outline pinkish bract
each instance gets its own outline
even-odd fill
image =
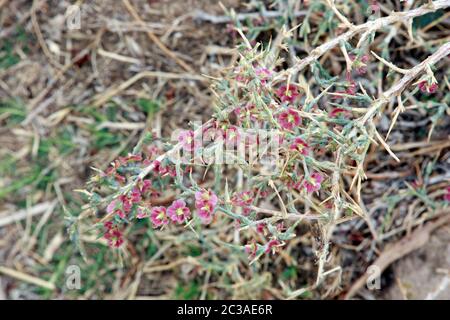
[[[300,137],[296,137],[289,147],[290,149],[298,152],[303,155],[308,155],[309,151],[309,147],[307,143],[301,138]]]
[[[288,130],[292,130],[301,123],[301,119],[298,113],[293,109],[288,109],[288,110],[281,113],[278,117],[278,121],[281,127]]]
[[[175,200],[168,208],[167,210],[167,214],[170,219],[175,222],[182,223],[186,221],[191,215],[190,209],[186,206],[186,202],[184,200],[180,199],[179,200]]]
[[[161,206],[160,207],[156,207],[152,208],[150,215],[150,218],[155,228],[158,227],[165,225],[167,225],[169,222],[166,211],[166,208]]]
[[[279,97],[282,102],[286,102],[293,103],[300,95],[300,94],[297,87],[293,85],[289,85],[289,86],[284,85],[279,87],[276,91],[277,96]]]
[[[323,175],[317,172],[313,172],[309,177],[310,178],[305,179],[303,184],[308,193],[311,193],[320,190],[322,181],[323,181]]]

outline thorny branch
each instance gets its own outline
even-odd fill
[[[318,59],[327,52],[337,46],[342,42],[346,42],[358,34],[365,32],[364,33],[359,42],[358,47],[362,45],[363,41],[367,38],[370,33],[394,23],[399,22],[404,22],[417,17],[445,8],[450,7],[450,0],[441,0],[428,3],[416,9],[403,12],[394,12],[390,15],[386,17],[376,19],[354,27],[348,31],[316,48],[306,57],[298,61],[295,66],[285,71],[285,72],[279,76],[282,77],[290,74],[294,74],[302,70]]]
[[[364,125],[374,114],[378,110],[384,105],[389,102],[392,98],[398,96],[406,89],[408,85],[429,67],[434,65],[441,60],[446,57],[450,54],[450,42],[447,42],[439,48],[436,52],[431,55],[426,59],[416,66],[407,71],[403,77],[389,89],[382,94],[380,98],[376,101],[372,105],[362,119],[360,124]]]
[[[337,46],[347,42],[358,34],[362,34],[358,43],[358,47],[362,46],[372,33],[384,27],[397,22],[405,22],[417,17],[445,8],[450,7],[450,0],[441,0],[428,3],[416,9],[404,12],[394,12],[388,16],[370,21],[360,25],[353,25],[343,16],[339,12],[335,6],[334,1],[328,0],[327,2],[337,16],[350,30],[316,48],[306,57],[300,60],[292,67],[278,74],[272,81],[276,83],[290,81],[292,76],[319,59],[323,55]],[[351,131],[347,133],[349,142],[355,135],[366,135],[369,140],[361,154],[363,160],[371,144],[378,141],[394,159],[399,160],[392,151],[377,131],[373,121],[375,114],[394,97],[400,97],[402,93],[411,83],[415,79],[432,66],[449,55],[450,51],[450,41],[439,47],[433,54],[416,66],[408,70],[404,70],[387,64],[387,66],[403,75],[401,79],[383,93],[366,108],[362,110],[363,116],[358,119]],[[332,177],[332,193],[330,197],[333,201],[333,209],[326,222],[322,224],[322,247],[318,253],[318,272],[315,286],[320,285],[325,276],[341,269],[337,268],[326,271],[325,266],[329,253],[330,240],[337,222],[342,215],[343,207],[342,198],[350,199],[359,215],[363,216],[363,211],[359,206],[358,202],[350,198],[343,188],[341,173],[345,171],[346,160],[345,147],[341,145],[335,152],[334,171]],[[154,162],[143,168],[137,177],[115,194],[114,198],[132,189],[138,181],[142,181],[155,167],[155,163],[161,162],[172,154],[176,154],[182,147],[182,142],[176,144],[168,151],[159,156]],[[358,180],[358,189],[356,193],[359,199],[361,181],[366,177],[360,162],[350,188],[352,189],[354,182]],[[214,119],[210,120],[195,130],[193,134],[193,140],[206,128],[211,124]],[[285,213],[284,218],[297,218],[295,214],[288,214],[283,206]],[[232,108],[220,111],[227,114]],[[110,216],[105,216],[102,221],[108,220]],[[311,217],[308,214],[299,218]],[[251,47],[247,40],[247,47]],[[123,0],[126,4],[127,0]]]
[[[394,97],[400,95],[415,78],[425,71],[426,67],[433,65],[450,54],[450,41],[440,47],[436,52],[431,55],[421,63],[407,71],[403,77],[388,90],[380,95],[380,98],[374,101],[363,118],[361,120],[361,125],[363,125],[369,121],[370,133],[377,138],[390,155],[399,162],[399,160],[380,136],[371,120],[374,113],[387,103]],[[319,258],[319,267],[317,281],[318,285],[323,275],[323,269],[328,253],[328,244],[332,234],[335,225],[334,221],[338,219],[340,215],[340,211],[335,211],[333,218],[326,227],[327,229],[325,240],[323,238],[324,246]],[[339,208],[340,203],[339,192],[336,190],[339,185],[339,171],[336,171],[333,176],[333,196],[335,200],[335,209]],[[341,147],[337,152],[336,161],[338,164],[338,168],[342,169],[341,166],[340,155]],[[363,179],[358,174],[354,176]]]
[[[404,12],[395,12],[388,16],[364,23],[364,24],[357,26],[343,34],[316,48],[306,57],[298,61],[295,66],[281,73],[282,79],[286,79],[290,74],[294,74],[302,70],[314,61],[318,60],[321,56],[341,43],[347,41],[358,34],[365,32],[373,32],[381,28],[396,22],[403,21],[417,17],[445,8],[450,7],[450,0],[439,0],[424,5],[416,9]],[[404,90],[409,83],[422,72],[427,64],[434,64],[441,59],[448,55],[450,48],[450,44],[448,43],[425,61],[414,68],[389,90],[385,92],[384,97],[397,95],[400,91]],[[124,187],[124,190],[130,190],[135,183],[145,177],[154,169],[154,165],[150,163],[139,175],[135,181]],[[379,107],[380,101],[377,101],[368,111],[362,120],[363,125]],[[210,124],[210,120],[194,132],[196,137],[204,128]],[[177,143],[169,152],[176,152],[181,148],[181,144]],[[168,152],[158,157],[157,161],[161,161],[167,158]]]

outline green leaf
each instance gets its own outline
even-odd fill
[[[158,102],[154,101],[144,98],[138,98],[136,102],[140,109],[146,113],[152,115],[159,111],[160,110],[160,106]]]
[[[422,28],[426,26],[436,20],[440,18],[444,13],[443,9],[438,11],[434,12],[423,15],[419,17],[414,18],[413,21],[413,28],[415,29]]]

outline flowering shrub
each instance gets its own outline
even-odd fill
[[[297,227],[302,221],[314,221],[321,229],[317,253],[319,283],[324,277],[324,269],[330,250],[330,239],[335,225],[345,218],[352,219],[366,216],[360,201],[361,182],[365,179],[364,164],[370,147],[375,144],[382,146],[394,159],[399,160],[378,132],[373,122],[382,108],[395,97],[400,97],[404,90],[416,88],[411,82],[426,72],[416,85],[422,93],[433,94],[440,88],[430,68],[450,52],[450,44],[445,44],[418,66],[408,70],[397,68],[381,58],[379,63],[402,74],[402,79],[375,98],[367,93],[360,79],[365,76],[374,60],[370,58],[368,47],[373,39],[369,35],[355,48],[348,40],[356,34],[356,27],[314,50],[311,54],[287,70],[274,54],[279,54],[279,44],[269,48],[263,48],[258,44],[252,47],[246,38],[239,50],[241,57],[236,66],[212,86],[216,96],[214,116],[210,121],[176,133],[169,144],[150,136],[129,155],[114,161],[108,169],[92,178],[87,192],[92,208],[105,211],[100,228],[109,245],[118,248],[126,245],[123,229],[137,220],[149,219],[154,229],[184,227],[179,230],[196,233],[213,225],[231,224],[241,235],[238,242],[233,245],[238,251],[247,255],[252,264],[263,256],[275,254],[283,249],[290,240],[296,237]],[[340,45],[348,67],[343,73],[331,78],[317,61],[326,51]],[[309,65],[311,74],[321,93],[315,95],[303,75],[293,76]],[[244,177],[238,183],[233,184],[223,178],[226,174]],[[379,25],[374,23],[359,30],[375,33]],[[388,22],[400,20],[402,16],[396,16]],[[274,209],[267,210],[266,203],[271,203]],[[421,14],[434,10],[424,7]],[[351,172],[351,180],[343,178]]]

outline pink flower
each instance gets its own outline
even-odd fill
[[[380,11],[380,7],[377,1],[372,0],[369,6],[368,11],[369,14],[374,14],[379,12]]]
[[[284,85],[280,87],[276,90],[276,95],[280,98],[282,102],[288,102],[293,103],[300,94],[299,93],[297,87],[293,85],[289,85],[289,87],[288,87]]]
[[[367,62],[369,61],[369,57],[366,55],[364,55],[360,57],[359,58],[354,55],[350,54],[352,55],[349,55],[350,60],[353,62],[352,67],[355,67],[357,72],[357,73],[361,75],[366,73],[367,71]]]
[[[271,239],[265,246],[265,253],[269,253],[274,250],[276,249],[276,247],[280,245],[280,242],[278,240],[274,239]]]
[[[111,221],[104,223],[104,226],[106,230],[104,237],[108,242],[109,247],[113,247],[117,248],[121,246],[124,242],[123,236],[122,232],[118,229],[118,227],[114,225]]]
[[[234,24],[232,23],[227,23],[226,25],[225,32],[229,33],[232,37],[233,39],[236,38],[236,37],[238,33],[236,30],[236,28]]]
[[[233,204],[244,207],[251,205],[253,201],[254,197],[253,192],[251,191],[244,191],[237,193],[232,200]]]
[[[298,152],[303,155],[308,155],[309,150],[309,146],[308,145],[304,140],[299,137],[296,137],[292,143],[289,148]]]
[[[264,84],[269,80],[272,75],[271,71],[268,69],[264,67],[257,67],[255,70],[255,72],[256,76],[260,79],[263,84]]]
[[[260,197],[268,197],[270,194],[269,190],[265,189],[267,190],[260,190]]]
[[[161,206],[160,207],[156,207],[152,208],[150,216],[150,218],[155,228],[163,225],[167,225],[169,221],[166,212],[166,208]]]
[[[298,191],[301,191],[303,185],[302,182],[304,181],[300,180],[298,181],[288,181],[287,184],[286,184],[289,189],[294,189]]]
[[[180,199],[179,200],[175,200],[172,204],[167,210],[167,214],[171,219],[172,221],[176,222],[181,223],[188,219],[191,215],[191,213],[188,207],[186,207],[186,203],[184,200]]]
[[[118,160],[120,164],[125,165],[131,162],[138,162],[142,161],[142,156],[138,155],[128,154],[128,156],[124,157],[119,157],[119,159]]]
[[[297,126],[301,123],[301,119],[299,115],[295,110],[290,108],[286,111],[282,112],[278,117],[278,121],[282,128],[289,130],[291,130],[295,127],[293,126]]]
[[[153,172],[156,174],[160,174],[161,166],[161,162],[157,160],[154,160],[152,163],[153,168]]]
[[[143,219],[148,217],[148,213],[147,210],[145,210],[141,208],[137,208],[137,212],[136,217],[138,219]]]
[[[236,145],[239,143],[240,139],[240,133],[238,128],[234,126],[231,127],[223,131],[223,135],[226,145]]]
[[[215,193],[209,190],[205,190],[201,191],[196,191],[195,196],[196,201],[195,204],[197,211],[198,216],[200,217],[203,223],[207,224],[211,222],[214,211],[216,206],[218,202],[218,198]]]
[[[119,209],[117,209],[115,213],[122,219],[125,219],[126,217],[126,215],[124,211]]]
[[[198,203],[209,202],[212,206],[216,206],[218,202],[218,198],[215,193],[210,190],[204,190],[200,191],[197,191],[195,194],[196,203]]]
[[[239,123],[240,123],[249,119],[251,121],[257,121],[260,117],[260,115],[255,105],[250,103],[244,106],[239,106],[234,109],[234,112],[238,119]]]
[[[160,175],[161,176],[170,175],[171,177],[175,177],[176,175],[176,169],[167,165],[163,165],[160,161],[156,160],[154,162],[153,160],[154,171],[155,173]]]
[[[346,94],[351,95],[355,95],[357,91],[358,87],[355,81],[350,81],[348,86],[346,90],[345,91]]]
[[[320,173],[316,172],[315,172],[311,174],[309,178],[305,180],[303,184],[307,191],[307,192],[311,193],[320,190],[322,181],[323,181],[323,177]]]
[[[209,202],[196,202],[197,213],[198,215],[201,219],[204,224],[209,224],[212,220],[213,215],[215,207]]]
[[[130,199],[132,203],[137,203],[141,201],[142,199],[141,195],[141,191],[138,187],[134,187],[130,195],[131,197],[131,199]]]
[[[342,98],[342,96],[343,94],[348,95],[352,95],[352,96],[356,94],[358,90],[358,86],[355,81],[354,81],[349,78],[346,85],[347,86],[345,90],[344,91],[340,90],[335,92],[332,96],[333,99],[337,99]]]
[[[253,210],[249,207],[243,207],[243,210],[242,215],[246,216],[250,215],[250,214],[252,211]]]
[[[121,195],[119,198],[122,203],[122,207],[125,212],[125,213],[129,213],[131,210],[133,205],[132,201],[129,197],[125,195]]]
[[[107,231],[113,228],[114,227],[114,223],[111,221],[107,221],[106,223],[105,221],[103,225],[104,227]]]
[[[265,223],[258,223],[256,229],[257,232],[261,234],[264,234],[265,229],[266,225]]]
[[[244,249],[247,254],[249,255],[249,259],[250,259],[255,257],[258,249],[258,245],[257,245],[255,240],[254,240],[249,244],[245,245]]]
[[[435,82],[430,83],[426,80],[422,80],[424,81],[419,82],[418,86],[421,92],[427,94],[431,94],[436,92],[438,88],[437,82],[436,84]]]
[[[248,81],[248,77],[244,74],[245,70],[241,67],[239,66],[233,69],[235,70],[233,71],[236,76],[235,77],[236,81],[243,83],[247,83]]]
[[[145,148],[148,158],[152,158],[156,157],[162,153],[162,150],[156,146],[154,145],[150,145]],[[145,159],[144,162],[146,161],[150,161],[147,159]]]
[[[333,118],[342,117],[346,117],[352,114],[347,110],[342,108],[334,108],[330,113],[329,111],[329,116]]]
[[[191,130],[183,130],[178,137],[178,141],[181,143],[182,147],[185,151],[190,151],[194,150],[194,132]]]
[[[144,180],[143,180],[141,188],[141,193],[144,194],[151,189],[152,185],[152,181],[148,179]]]
[[[113,213],[116,210],[117,200],[112,200],[108,206],[107,205],[106,212],[109,214]]]
[[[450,185],[448,188],[447,186],[446,193],[444,196],[444,200],[447,200],[445,201],[450,202]]]
[[[110,204],[107,206],[106,211],[109,214],[114,214],[118,215],[121,219],[125,219],[126,215],[125,213],[127,213],[130,211],[124,212],[124,203],[122,200],[123,197],[127,199],[125,196],[122,196],[118,199],[112,200]],[[129,201],[125,200],[126,205],[127,204],[126,208],[130,210],[132,208],[128,205]]]
[[[111,247],[119,248],[124,242],[123,236],[121,232],[117,229],[115,229],[105,234],[105,237],[108,241],[108,245]]]
[[[283,232],[285,229],[286,231],[286,229],[283,222],[281,222],[277,224],[276,227],[277,231],[279,232]]]

